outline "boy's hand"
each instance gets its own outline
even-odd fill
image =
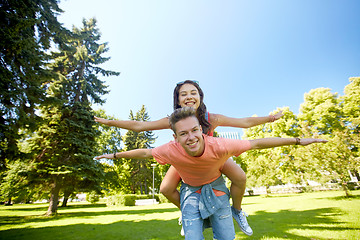
[[[109,159],[114,159],[114,154],[103,154],[105,155],[101,155],[94,158],[97,160],[104,158]]]
[[[304,139],[300,139],[299,145],[305,146],[313,143],[325,143],[329,141],[322,139],[306,138],[302,138]]]

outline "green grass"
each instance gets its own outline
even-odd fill
[[[34,240],[58,240],[63,240],[142,239],[184,239],[179,235],[180,227],[177,223],[180,213],[172,204],[163,204],[148,206],[120,207],[108,207],[103,203],[93,205],[81,203],[69,203],[69,207],[59,209],[57,217],[43,217],[48,205],[44,204],[0,206],[0,239],[13,240],[29,239]],[[242,233],[236,224],[236,239],[351,239],[360,239],[360,191],[352,191],[353,197],[349,199],[343,198],[343,192],[335,192],[321,192],[284,195],[276,195],[268,197],[260,196],[244,197],[243,209],[251,216],[247,219],[254,231],[253,236],[248,237]],[[212,231],[208,228],[205,232],[205,239],[212,239]]]

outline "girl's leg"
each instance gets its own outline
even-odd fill
[[[180,194],[178,190],[177,191],[177,187],[181,179],[176,169],[172,166],[171,165],[161,183],[160,188],[160,192],[170,201],[174,204],[180,209]]]
[[[225,163],[221,172],[227,176],[231,181],[230,193],[232,197],[233,207],[239,210],[241,210],[241,205],[243,197],[245,192],[246,184],[246,177],[245,172],[231,159],[233,158],[229,158]]]
[[[232,197],[233,202],[232,211],[233,218],[235,219],[238,224],[240,228],[245,234],[251,236],[253,232],[246,219],[247,214],[241,210],[241,205],[245,190],[246,186],[246,176],[244,171],[230,158],[225,162],[222,171],[232,182],[230,189],[230,193]]]

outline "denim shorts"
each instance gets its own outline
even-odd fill
[[[204,225],[204,221],[201,217],[199,209],[200,194],[195,192],[186,198],[181,207],[182,217],[182,222],[185,234],[185,240],[200,240],[204,239],[203,235]],[[227,194],[217,197],[225,204],[212,215],[209,218],[213,229],[214,239],[223,240],[231,240],[235,238],[235,233],[230,205],[229,198]]]

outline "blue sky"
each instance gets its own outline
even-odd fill
[[[255,0],[251,1],[235,0],[184,0],[180,1],[168,0],[106,0],[100,1],[62,0],[59,5],[65,12],[57,18],[68,28],[82,26],[82,19],[95,17],[102,35],[101,42],[108,42],[110,50],[106,55],[112,58],[101,67],[121,72],[121,76],[104,78],[111,92],[103,97],[108,100],[102,107],[108,115],[112,115],[120,119],[128,119],[130,109],[137,112],[144,104],[152,121],[164,117],[172,113],[172,93],[177,82],[187,79],[198,80],[205,94],[205,102],[209,111],[233,117],[261,116],[267,115],[278,107],[288,106],[290,110],[297,114],[304,95],[312,89],[323,87],[329,88],[342,95],[344,87],[349,83],[349,77],[360,76],[360,1],[356,0]],[[173,138],[170,130],[155,131],[158,137],[155,146],[165,143]],[[220,128],[216,131],[236,131],[243,132],[239,129]]]

